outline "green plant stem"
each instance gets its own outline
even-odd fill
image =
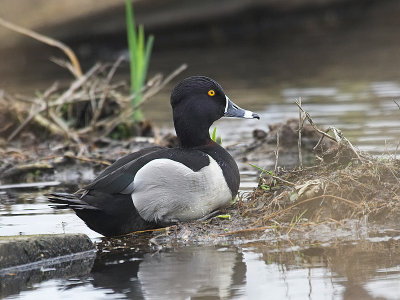
[[[130,60],[130,83],[131,93],[136,95],[132,99],[131,105],[136,106],[141,100],[143,96],[142,91],[147,76],[147,72],[149,65],[151,53],[154,41],[154,36],[149,36],[146,42],[143,25],[136,27],[132,2],[132,0],[126,0],[126,16],[127,36]],[[143,113],[139,108],[133,111],[132,117],[133,121],[139,121],[143,120]]]

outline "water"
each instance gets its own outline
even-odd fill
[[[362,231],[334,232],[317,231],[314,236],[281,236],[253,241],[235,241],[223,246],[218,245],[173,247],[150,252],[111,253],[97,257],[92,266],[72,273],[63,273],[67,266],[55,266],[59,273],[48,270],[39,270],[34,274],[26,274],[25,281],[13,281],[10,274],[0,284],[0,298],[13,299],[35,299],[39,298],[64,299],[78,298],[96,299],[279,299],[400,299],[400,233],[395,227],[378,231],[368,228]],[[399,20],[393,8],[382,6],[380,19],[374,13],[363,17],[364,21],[336,27],[330,32],[321,33],[315,28],[305,35],[283,35],[254,44],[229,47],[176,49],[163,51],[155,49],[152,61],[152,72],[159,71],[167,72],[185,62],[189,64],[189,69],[182,77],[194,74],[207,74],[217,79],[223,86],[229,97],[242,107],[253,110],[260,114],[262,120],[221,120],[216,123],[218,133],[222,136],[224,145],[245,144],[252,141],[252,129],[269,130],[267,125],[298,117],[298,108],[293,102],[301,96],[304,107],[320,127],[334,126],[342,130],[344,134],[359,149],[373,154],[399,157],[400,129],[400,111],[395,101],[400,104],[400,66],[398,30]],[[0,191],[0,235],[50,233],[86,233],[93,241],[100,241],[101,237],[86,227],[84,223],[71,212],[58,212],[51,209],[43,195],[45,188]],[[172,130],[169,100],[171,85],[144,106],[145,115],[157,125]],[[8,89],[20,92],[50,86],[54,73],[38,83],[30,72],[17,78],[7,77]],[[247,191],[256,185],[257,172],[243,168],[241,189]]]
[[[265,299],[268,295],[275,299],[370,299],[378,297],[382,299],[399,299],[400,291],[399,281],[400,275],[398,245],[399,236],[386,238],[380,237],[373,242],[365,240],[337,243],[313,244],[305,247],[297,246],[295,241],[291,244],[283,242],[254,242],[238,246],[190,246],[166,249],[149,253],[128,253],[96,259],[90,272],[65,278],[57,278],[25,285],[20,293],[8,294],[10,287],[3,287],[1,295],[9,299],[35,299],[43,297],[52,297],[52,299],[69,299],[78,296],[90,299]]]
[[[221,134],[225,147],[234,144],[239,145],[253,141],[251,132],[255,129],[269,130],[269,125],[279,123],[291,118],[298,119],[298,108],[295,103],[301,98],[303,108],[309,113],[319,128],[324,129],[333,126],[341,130],[346,137],[360,150],[376,155],[384,155],[392,157],[400,157],[400,110],[396,104],[400,104],[400,81],[378,81],[358,83],[355,89],[355,82],[330,82],[331,85],[321,83],[311,88],[305,86],[289,87],[275,87],[253,89],[239,88],[234,83],[227,81],[226,91],[230,98],[242,107],[256,111],[261,117],[261,121],[251,120],[243,120],[221,119],[214,124],[217,128],[217,133]],[[164,112],[169,111],[168,94],[163,93],[156,96],[152,103],[145,107],[146,114],[151,115],[153,120],[162,126],[172,126],[169,115]]]

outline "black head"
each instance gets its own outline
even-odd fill
[[[171,94],[171,103],[174,113],[174,118],[176,117],[180,118],[184,115],[191,118],[201,118],[202,121],[207,123],[211,126],[212,122],[222,117],[223,117],[226,104],[226,96],[221,86],[217,82],[210,78],[203,76],[193,76],[185,79],[176,85]]]
[[[173,114],[175,129],[182,146],[191,147],[207,144],[210,140],[208,131],[212,123],[224,116],[246,118],[259,118],[257,114],[242,109],[233,103],[225,94],[221,86],[214,80],[205,76],[193,76],[185,79],[176,85],[171,94],[171,105],[173,110]]]

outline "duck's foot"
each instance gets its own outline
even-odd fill
[[[217,215],[220,213],[220,210],[216,210],[212,212],[199,219],[200,221],[204,221],[216,216]]]

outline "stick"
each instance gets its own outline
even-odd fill
[[[274,151],[275,153],[275,159],[274,174],[277,174],[278,163],[279,157],[279,153],[280,137],[280,133],[279,135],[281,127],[277,130],[277,139],[276,150]]]
[[[398,103],[394,100],[393,100],[396,105],[397,105],[399,109],[400,111],[400,104]]]
[[[50,117],[56,125],[60,127],[69,138],[73,139],[76,143],[81,144],[81,142],[78,135],[70,129],[68,125],[64,121],[64,120],[60,118],[51,110],[49,113]]]
[[[164,88],[167,83],[168,83],[174,78],[182,72],[187,68],[187,64],[183,64],[175,70],[164,79],[159,85],[155,86],[154,90],[149,92],[148,94],[143,97],[142,101],[134,106],[133,106],[132,110],[135,110],[141,106],[146,101],[151,97],[157,93],[163,88]],[[147,100],[146,98],[147,96]]]
[[[128,237],[135,234],[139,234],[151,232],[167,232],[172,228],[176,227],[175,225],[171,225],[173,226],[169,226],[160,228],[151,229],[136,231],[129,233],[121,235],[115,237],[113,238],[120,237],[118,238]]]
[[[299,166],[300,170],[303,169],[302,152],[302,148],[301,150],[302,144],[302,130],[304,122],[304,120],[302,123],[302,112],[300,108],[299,109],[299,118],[298,137],[298,150]],[[300,107],[302,104],[302,98],[300,96],[299,101],[298,100]]]
[[[272,225],[268,226],[265,226],[253,228],[249,228],[235,231],[229,231],[231,232],[222,233],[215,236],[221,236],[234,235],[251,232],[258,231],[262,231],[268,229],[274,228],[274,226],[270,226]]]
[[[80,78],[73,82],[69,89],[66,91],[57,99],[53,102],[45,103],[42,98],[40,102],[40,107],[30,113],[23,123],[14,130],[7,139],[8,142],[10,142],[31,120],[50,107],[59,105],[58,109],[60,109],[62,104],[64,104],[68,98],[72,95],[74,91],[84,84],[91,75],[96,71],[97,71],[101,64],[95,64],[86,74],[80,77]],[[44,93],[50,95],[53,91],[53,85]],[[1,17],[0,20],[1,22]]]
[[[108,166],[112,164],[111,162],[103,160],[94,159],[81,156],[78,156],[68,153],[65,154],[66,157],[75,159],[87,162],[89,162],[103,165]]]
[[[290,186],[295,186],[295,184],[286,180],[283,179],[279,177],[274,175],[270,175],[272,178],[280,181]]]
[[[314,146],[312,150],[315,151],[322,142],[322,141],[325,136],[326,135],[321,135],[321,136],[316,145]],[[325,130],[325,133],[329,132],[330,129],[328,128],[329,129]]]
[[[30,114],[28,116],[24,121],[24,122],[19,125],[9,136],[7,139],[7,142],[10,142],[25,126],[38,114],[46,109],[46,107],[47,106],[43,105],[42,106],[35,110],[32,110]]]
[[[72,49],[63,43],[54,39],[30,30],[9,22],[4,19],[0,17],[0,25],[1,25],[11,30],[22,34],[30,37],[48,45],[59,48],[61,50],[67,55],[71,62],[74,67],[75,73],[76,78],[82,76],[82,70],[79,61],[76,56]]]
[[[67,69],[74,77],[79,77],[77,76],[76,76],[74,67],[69,61],[59,58],[54,57],[50,57],[49,60],[54,63],[58,65],[63,68]]]
[[[336,139],[325,132],[319,129],[313,121],[311,117],[308,112],[305,111],[299,103],[299,102],[296,101],[295,103],[299,108],[305,115],[310,124],[316,131],[330,139],[336,142],[339,142]]]
[[[96,122],[100,116],[101,113],[109,90],[109,84],[117,69],[123,60],[123,56],[120,56],[115,63],[114,63],[107,76],[105,84],[106,84],[101,97],[99,101],[99,103],[93,115],[90,126],[94,128],[94,126]]]
[[[187,68],[187,64],[183,64],[174,71],[169,75],[160,83],[156,85],[151,89],[146,92],[140,102],[138,103],[132,107],[130,107],[117,117],[110,121],[108,125],[108,127],[103,134],[103,136],[107,136],[118,124],[125,120],[126,120],[132,115],[133,111],[134,111],[140,107],[151,98],[151,97],[157,93],[168,83],[176,76]]]
[[[101,63],[96,63],[87,73],[81,76],[71,84],[70,88],[66,91],[57,99],[49,104],[49,106],[57,106],[61,107],[70,96],[79,88],[101,67]]]
[[[348,148],[350,148],[360,161],[360,162],[362,161],[360,156],[358,152],[348,139],[346,138],[340,130],[334,127],[331,127],[328,129],[332,130],[332,131],[334,134],[339,143],[343,143],[344,142]]]
[[[35,119],[35,123],[36,122],[43,127],[50,131],[51,133],[60,135],[61,136],[65,135],[65,132],[56,124],[52,122],[48,119],[42,116],[41,114],[37,114],[34,119]]]

